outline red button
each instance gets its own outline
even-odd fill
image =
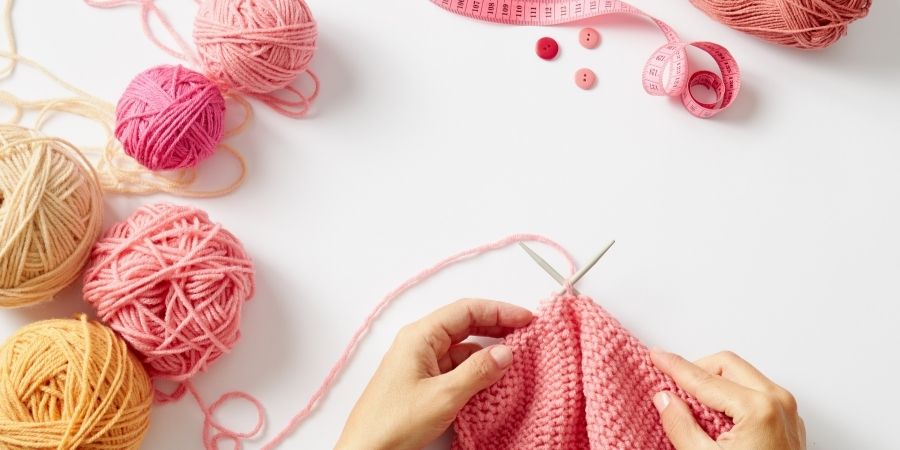
[[[559,47],[557,42],[553,38],[547,37],[542,37],[537,41],[536,48],[536,52],[539,57],[545,60],[551,60],[555,58],[559,52]]]
[[[592,28],[583,28],[579,34],[579,40],[582,46],[586,48],[591,49],[595,48],[599,45],[600,41],[600,36],[598,31]]]

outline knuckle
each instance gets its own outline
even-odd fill
[[[417,323],[413,322],[405,325],[401,327],[397,334],[395,338],[396,341],[406,341],[416,334]]]
[[[776,396],[779,401],[786,412],[793,414],[797,412],[798,408],[797,401],[793,394],[786,390],[782,388],[778,388],[774,395]]]
[[[675,408],[668,408],[663,414],[663,420],[670,435],[682,435],[687,434],[690,430],[691,424],[688,418],[678,410]]]
[[[467,298],[460,298],[453,302],[454,306],[463,308],[467,309],[473,305],[474,304],[474,300]]]
[[[711,374],[705,373],[698,373],[694,375],[693,381],[696,388],[700,390],[704,390],[712,386],[717,380]]]
[[[441,348],[441,342],[439,338],[433,334],[429,333],[421,337],[424,344],[425,344],[426,348],[437,349]]]
[[[759,420],[766,423],[773,422],[779,420],[781,416],[782,410],[780,402],[774,395],[768,394],[761,394],[756,396],[753,403],[753,415]]]
[[[476,377],[481,380],[487,380],[492,378],[493,370],[492,364],[488,361],[482,358],[475,363],[474,372]]]
[[[724,350],[715,354],[715,357],[722,360],[722,361],[731,362],[737,361],[741,359],[736,353],[730,350]]]

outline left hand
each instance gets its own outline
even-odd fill
[[[444,307],[417,321],[402,328],[352,412],[335,449],[419,450],[437,438],[450,427],[459,412],[472,396],[499,380],[512,362],[513,354],[507,346],[499,345],[483,348],[477,344],[463,341],[470,336],[503,337],[513,329],[523,327],[532,321],[532,313],[526,309],[506,303],[484,300],[461,300]]]

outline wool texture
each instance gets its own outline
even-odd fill
[[[714,19],[728,26],[774,43],[805,49],[820,49],[832,45],[847,33],[847,28],[850,23],[866,16],[871,5],[871,0],[691,0],[693,4]]]
[[[473,397],[459,414],[455,423],[457,438],[453,445],[454,450],[559,449],[582,450],[672,450],[652,401],[653,394],[665,390],[676,394],[689,405],[701,427],[714,439],[733,425],[728,416],[704,406],[677,386],[672,379],[655,367],[650,358],[648,349],[629,333],[603,309],[586,296],[565,293],[544,304],[530,325],[513,332],[503,340],[515,354],[513,362],[501,380]]]
[[[201,4],[195,20],[193,35],[200,64],[204,73],[216,82],[231,89],[252,94],[266,94],[288,86],[300,73],[306,70],[316,48],[317,26],[310,10],[303,0],[205,0]]]
[[[63,140],[44,136],[33,130],[13,125],[2,124],[0,128],[0,307],[21,307],[49,299],[79,276],[94,242],[101,231],[102,197],[99,181],[89,163],[75,147]]]
[[[240,336],[240,322],[243,305],[252,297],[255,289],[254,268],[239,240],[221,226],[210,221],[206,213],[198,209],[162,203],[141,207],[125,220],[112,226],[94,246],[84,280],[84,299],[95,308],[100,319],[121,335],[133,348],[152,378],[184,382],[203,370],[233,348]],[[157,391],[157,400],[164,401],[178,399],[186,392],[183,383],[173,394]]]
[[[225,101],[217,86],[201,74],[180,66],[161,65],[140,73],[131,81],[116,106],[116,137],[122,144],[125,152],[149,170],[169,170],[193,167],[214,153],[224,134]]]
[[[138,450],[149,425],[150,408],[153,400],[151,383],[142,366],[129,351],[125,342],[116,336],[112,330],[81,315],[78,319],[61,319],[36,322],[21,329],[7,340],[0,349],[0,448],[7,450]]]

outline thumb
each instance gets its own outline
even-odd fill
[[[469,399],[480,391],[492,385],[500,379],[512,362],[513,356],[511,349],[504,345],[495,345],[481,350],[471,355],[456,368],[440,376],[444,384],[450,390],[454,403],[461,409]]]
[[[660,391],[653,398],[653,402],[659,413],[665,433],[673,445],[678,450],[693,450],[718,448],[715,443],[697,423],[688,406],[678,397],[670,392]]]

